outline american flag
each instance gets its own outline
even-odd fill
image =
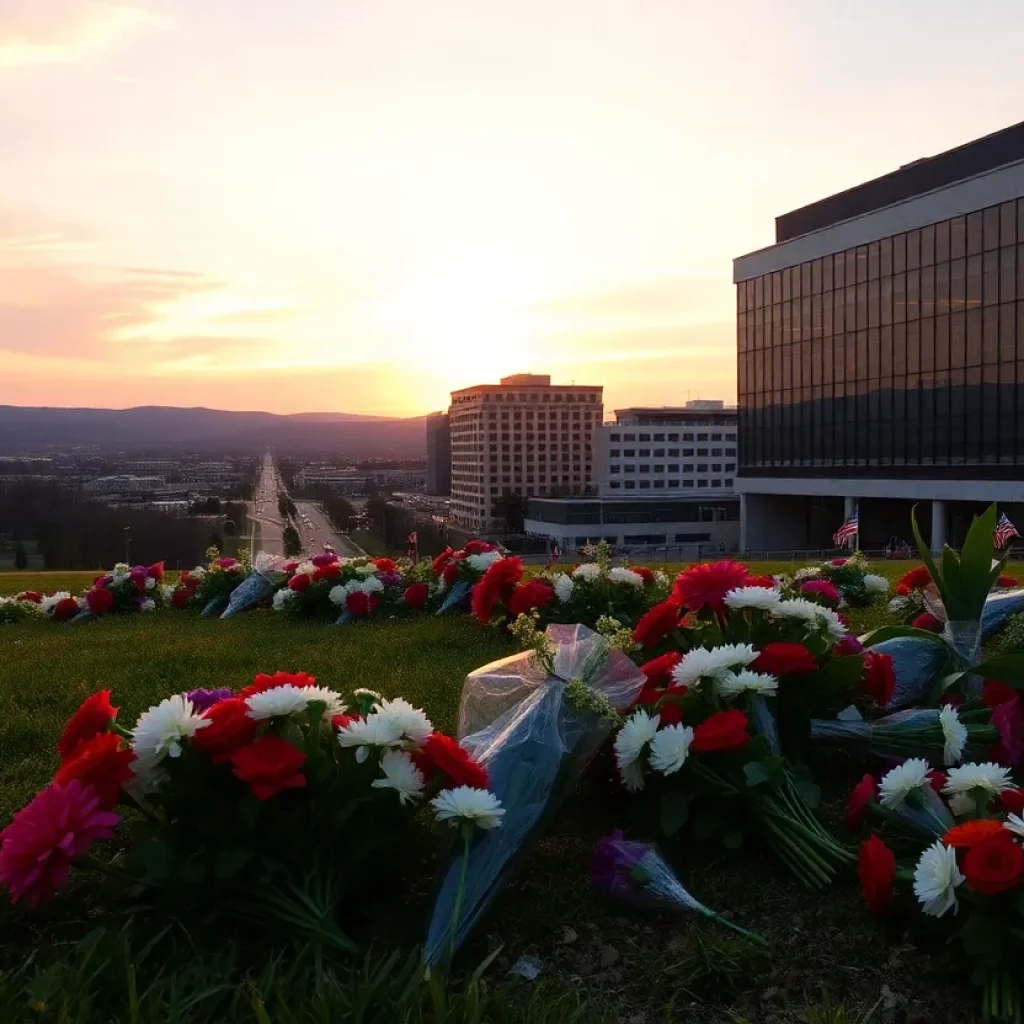
[[[994,534],[994,543],[997,548],[1002,548],[1006,546],[1011,538],[1020,536],[1014,525],[1009,519],[1005,513],[1001,513],[997,522]]]
[[[840,546],[844,545],[858,534],[859,528],[858,513],[854,512],[840,527],[833,535],[833,540],[836,545]]]
[[[418,544],[418,532],[414,531],[408,534],[407,541],[407,545],[414,546]]]
[[[552,545],[551,552],[551,560],[553,563],[559,561],[561,552],[560,547],[557,543]]]

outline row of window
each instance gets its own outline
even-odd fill
[[[554,421],[581,420],[589,422],[597,419],[599,413],[595,411],[574,409],[571,413],[563,410],[560,414],[552,410],[549,416],[542,410],[536,412],[536,421]],[[501,421],[528,422],[535,419],[534,410],[516,410],[512,413],[503,410],[500,415]],[[496,421],[500,418],[496,411],[490,411],[488,415],[488,422]]]
[[[614,475],[635,473],[648,474],[652,472],[656,474],[673,473],[704,473],[708,472],[708,464],[668,464],[666,469],[666,464],[642,464],[638,466],[631,464],[621,466],[616,464],[609,467],[610,473]],[[713,462],[710,466],[710,472],[723,472],[723,464]],[[725,463],[724,472],[731,472],[735,470],[735,463]]]
[[[695,449],[691,447],[681,449],[682,457],[703,456],[720,457],[724,455],[735,455],[735,448],[699,448]],[[652,457],[652,449],[611,449],[608,456],[613,460],[621,457],[630,458],[647,458]],[[680,457],[680,448],[672,449],[653,449],[653,457]]]
[[[515,392],[511,393],[498,391],[452,396],[453,404],[473,403],[482,400],[486,402],[555,402],[597,403],[600,397],[599,392],[566,392],[562,391],[548,392]]]
[[[621,481],[621,487],[619,481],[611,481],[609,485],[612,490],[624,489],[628,490],[639,489],[679,489],[681,481],[675,480],[664,481],[660,480],[649,481],[645,480],[636,481],[631,480]],[[695,488],[733,488],[733,478],[717,479],[702,479],[695,480],[682,480],[681,485],[683,489]]]
[[[656,433],[652,434],[627,432],[611,432],[608,439],[612,442],[630,441],[651,442],[678,442],[680,438],[684,441],[730,441],[735,442],[737,436],[735,432],[720,432],[700,433],[686,432],[681,434],[677,433]]]

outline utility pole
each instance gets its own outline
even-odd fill
[[[124,529],[125,555],[125,561],[129,566],[131,563],[130,554],[131,534],[131,530],[130,526],[125,526]]]

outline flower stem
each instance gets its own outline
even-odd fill
[[[473,828],[472,824],[462,824],[461,833],[463,839],[462,862],[460,869],[459,884],[452,916],[446,961],[446,970],[449,969],[455,954],[457,934],[465,896],[465,889],[468,870],[469,851]]]

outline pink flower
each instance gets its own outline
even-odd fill
[[[100,809],[99,800],[92,787],[84,786],[76,779],[63,786],[53,784],[39,792],[29,805],[15,813],[11,823],[0,835],[0,881],[9,889],[12,904],[24,898],[31,907],[50,897],[67,881],[72,861],[86,854],[95,841],[113,839],[113,827],[121,820],[115,812]]]
[[[215,560],[214,563],[217,567],[225,570],[229,569],[238,564],[238,560],[231,557],[220,557]]]
[[[802,594],[818,597],[831,604],[838,605],[841,600],[841,595],[838,589],[831,583],[825,580],[808,580],[801,584],[800,590]]]
[[[315,555],[310,559],[311,563],[318,568],[333,564],[339,560],[339,556],[333,552],[323,552]]]
[[[997,730],[999,737],[997,761],[1011,766],[1019,763],[1024,753],[1024,710],[1019,696],[998,705],[991,713],[991,725]]]
[[[849,559],[843,557],[831,559],[829,564],[836,567],[840,567],[845,565]]]

